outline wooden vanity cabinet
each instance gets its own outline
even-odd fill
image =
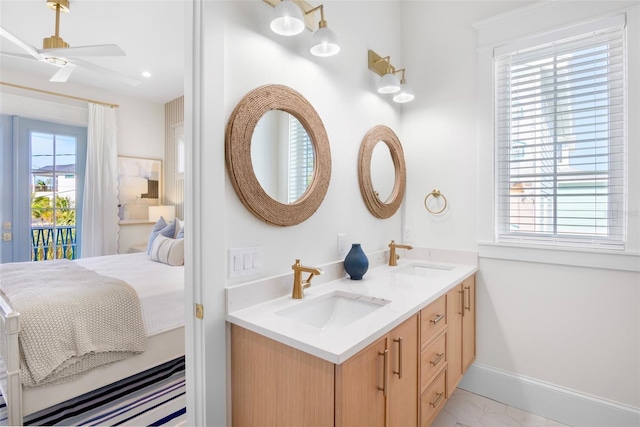
[[[475,358],[476,353],[475,332],[476,305],[475,300],[475,276],[471,276],[455,287],[447,293],[447,316],[448,320],[447,347],[448,362],[447,383],[448,397],[452,394],[464,374]]]
[[[336,427],[359,426],[416,426],[418,418],[418,315],[415,315],[383,337],[340,365],[336,365],[336,416],[335,423]]]
[[[334,364],[235,325],[231,325],[231,369],[232,425],[236,427],[271,425],[329,426],[344,427],[352,426],[429,427],[457,386],[463,374],[475,358],[475,276],[471,276],[384,336],[338,366]]]
[[[231,325],[231,364],[232,426],[290,425],[337,426],[416,426],[418,422],[418,314],[409,319],[341,365],[336,365],[235,325]]]

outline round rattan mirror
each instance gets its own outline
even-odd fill
[[[406,168],[403,150],[399,140],[395,133],[389,127],[382,125],[377,125],[368,131],[365,135],[361,144],[359,154],[359,167],[358,176],[361,193],[366,206],[372,214],[378,218],[389,218],[397,211],[401,204],[406,188]],[[381,200],[372,182],[372,157],[375,146],[380,143],[387,144],[395,170],[395,181],[390,195],[385,201]]]
[[[322,121],[313,107],[300,93],[284,85],[267,85],[254,89],[243,97],[232,113],[226,128],[225,143],[225,157],[227,169],[231,182],[238,196],[247,209],[260,219],[273,225],[288,226],[299,224],[309,218],[318,208],[326,195],[331,175],[331,156],[328,138]],[[251,144],[256,125],[265,114],[272,110],[279,110],[290,114],[296,118],[309,136],[313,147],[313,166],[306,191],[292,203],[284,203],[274,199],[267,193],[260,183],[253,168]]]

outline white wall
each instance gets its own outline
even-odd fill
[[[191,424],[224,425],[227,417],[222,409],[227,402],[225,352],[220,343],[225,339],[224,320],[224,287],[237,283],[290,272],[292,263],[298,258],[306,265],[320,265],[339,259],[336,250],[338,233],[346,233],[348,242],[361,243],[365,251],[380,251],[393,239],[400,240],[401,212],[386,220],[378,220],[369,213],[360,195],[357,172],[358,153],[363,136],[374,125],[383,124],[399,130],[399,107],[376,94],[374,88],[379,77],[367,69],[367,51],[371,48],[400,62],[400,1],[372,2],[364,12],[360,2],[328,2],[325,6],[325,15],[330,27],[339,35],[342,49],[338,56],[323,59],[311,56],[307,47],[312,33],[306,31],[297,37],[285,38],[272,33],[269,25],[272,8],[262,1],[241,1],[195,3],[196,18],[187,25],[203,36],[195,41],[193,72],[187,76],[187,87],[195,86],[194,92],[185,99],[185,109],[194,113],[186,116],[186,140],[192,140],[187,165],[187,198],[186,221],[198,232],[193,234],[186,254],[194,268],[187,268],[187,279],[194,283],[193,292],[187,292],[188,303],[204,303],[205,315],[202,322],[194,321],[186,347],[194,349],[194,358],[188,358],[188,401],[199,408],[189,414]],[[224,168],[224,128],[233,109],[244,95],[259,86],[272,83],[284,84],[301,93],[314,107],[324,123],[331,147],[332,177],[326,196],[317,212],[303,223],[289,228],[269,225],[255,217],[243,206],[235,193]],[[262,273],[233,280],[226,278],[227,248],[262,245],[264,256]]]
[[[164,159],[164,104],[146,101],[72,83],[58,84],[48,82],[40,76],[35,76],[3,70],[2,81],[11,83],[119,105],[117,112],[118,128],[118,154],[123,156],[146,157],[160,159]],[[2,86],[0,86],[0,110],[1,114],[17,115],[42,120],[78,126],[87,126],[88,112],[85,102]],[[120,227],[119,242],[119,253],[126,253],[130,246],[146,242],[151,225],[127,225]]]
[[[303,223],[290,227],[272,226],[253,216],[242,204],[227,178],[225,203],[227,244],[229,248],[262,245],[264,252],[264,266],[262,274],[231,280],[228,284],[289,272],[296,258],[306,265],[319,265],[339,259],[336,253],[337,233],[346,233],[348,243],[361,243],[365,251],[383,250],[392,239],[400,241],[401,212],[386,220],[379,220],[369,213],[360,194],[357,171],[358,152],[363,136],[374,125],[385,124],[398,132],[400,108],[374,92],[374,85],[379,77],[367,69],[367,50],[373,49],[382,55],[391,55],[392,63],[401,63],[400,48],[400,3],[393,1],[373,2],[367,5],[365,20],[360,2],[329,2],[325,7],[325,16],[329,25],[339,36],[342,49],[337,56],[326,58],[314,58],[307,50],[312,32],[306,31],[296,37],[288,38],[274,34],[269,27],[272,8],[263,2],[228,2],[225,20],[225,57],[220,59],[225,71],[225,121],[242,97],[248,92],[263,84],[284,84],[298,91],[314,106],[325,126],[331,147],[332,173],[328,192],[318,211]],[[210,139],[224,155],[223,136],[221,132]],[[360,15],[364,19],[352,19]]]
[[[481,94],[491,93],[491,81],[478,81],[479,41],[474,23],[521,6],[528,2],[473,1],[465,2],[403,2],[403,52],[410,80],[417,94],[417,99],[403,109],[401,138],[405,146],[408,171],[405,224],[413,227],[413,240],[416,245],[480,251],[480,270],[478,280],[477,364],[505,371],[515,377],[522,376],[604,401],[611,401],[637,409],[640,405],[640,276],[638,272],[638,198],[640,187],[637,172],[632,172],[629,181],[629,252],[622,263],[636,272],[608,269],[608,257],[580,252],[571,259],[597,260],[601,267],[592,268],[584,260],[576,266],[560,266],[569,255],[553,253],[555,258],[534,262],[511,260],[482,249],[478,242],[491,240],[493,231],[491,222],[492,202],[491,104],[478,106]],[[504,25],[517,26],[521,36],[539,24],[559,25],[562,18],[579,20],[601,15],[636,2],[563,2],[562,13],[547,13],[522,25],[504,18]],[[630,83],[629,116],[631,120],[629,140],[630,168],[640,163],[637,118],[639,114],[639,72],[629,72]],[[434,188],[439,188],[449,200],[449,209],[440,216],[428,214],[422,206],[423,198]],[[636,64],[639,51],[636,28],[629,35],[637,40],[630,54]],[[489,146],[481,138],[489,131]],[[502,28],[493,37],[507,36]]]

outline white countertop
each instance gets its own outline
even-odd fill
[[[381,337],[477,271],[477,265],[439,262],[431,262],[431,264],[454,267],[450,270],[438,270],[431,278],[401,273],[403,267],[413,264],[428,263],[417,259],[401,259],[396,268],[385,265],[370,269],[361,281],[345,278],[314,286],[313,279],[311,287],[304,290],[305,296],[300,300],[293,300],[290,295],[276,298],[253,306],[227,313],[227,321],[333,363],[340,364]],[[391,302],[339,330],[323,330],[310,325],[292,320],[277,313],[281,310],[322,296],[337,290],[390,300]]]

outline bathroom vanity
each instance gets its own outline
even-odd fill
[[[475,265],[402,260],[397,267],[381,266],[371,269],[362,281],[340,279],[309,288],[302,300],[281,297],[228,313],[228,320],[231,324],[231,374],[232,422],[234,426],[278,425],[377,426],[429,426],[444,405],[475,356]]]

